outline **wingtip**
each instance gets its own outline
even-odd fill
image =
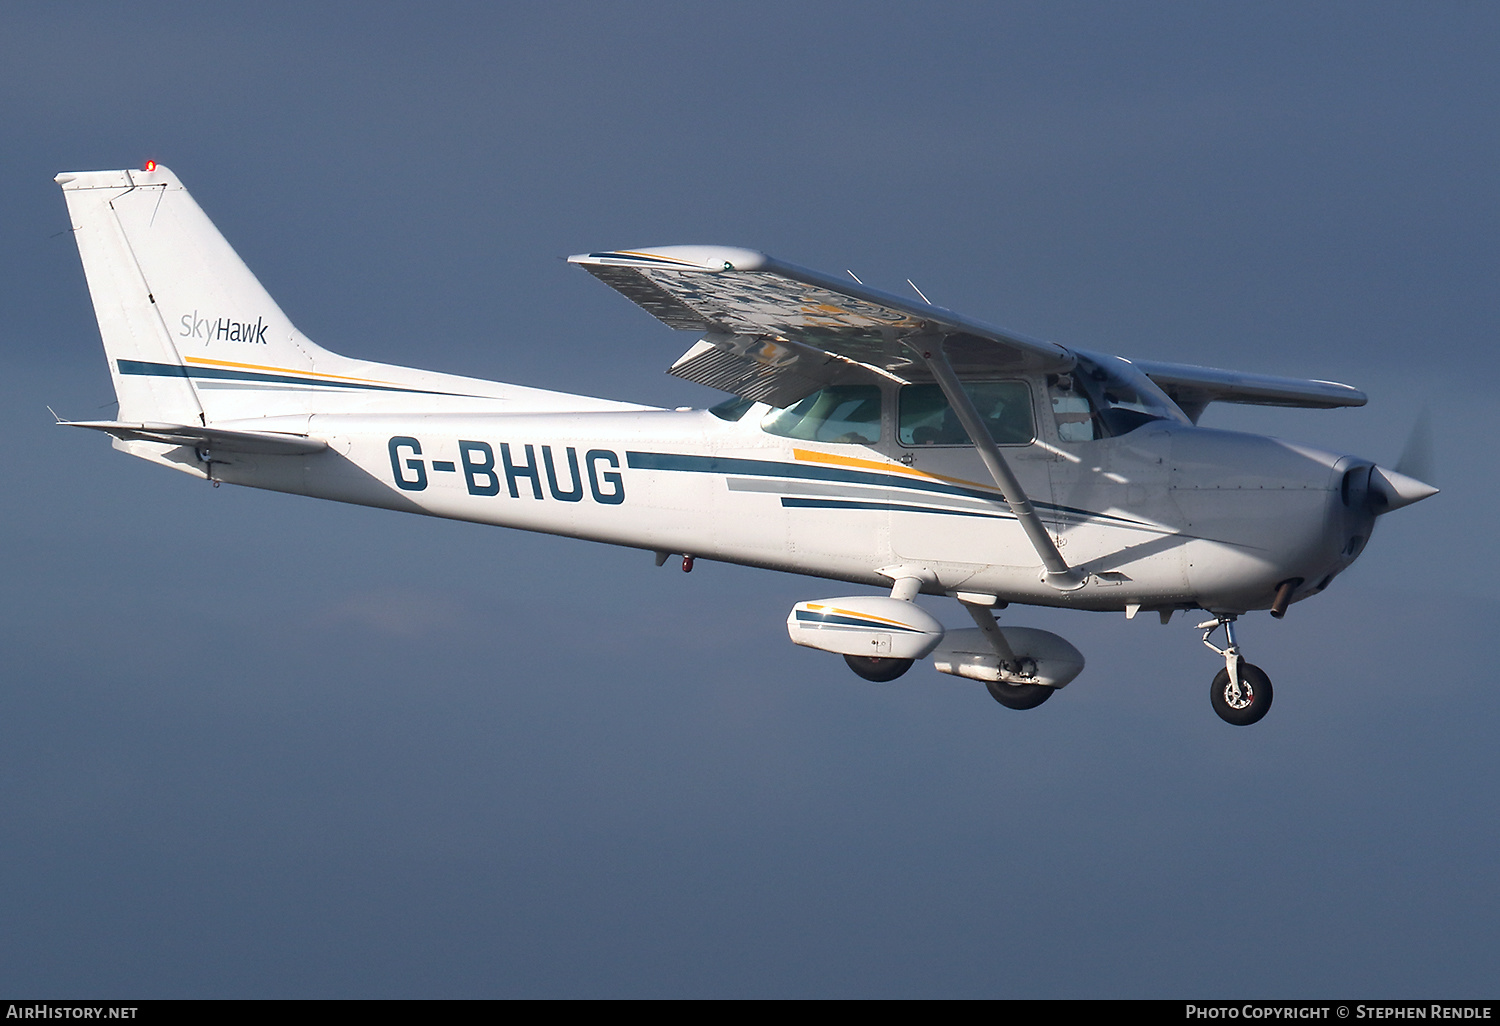
[[[676,245],[596,252],[569,256],[568,262],[583,265],[607,265],[657,269],[717,272],[759,270],[771,262],[769,257],[757,251],[734,247],[698,245]]]

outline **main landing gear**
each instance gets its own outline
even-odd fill
[[[1261,669],[1244,661],[1238,648],[1234,628],[1235,615],[1219,615],[1215,619],[1198,624],[1198,628],[1204,631],[1203,644],[1225,658],[1225,667],[1215,676],[1211,688],[1211,702],[1217,715],[1226,722],[1238,726],[1252,725],[1264,717],[1272,705],[1273,691],[1270,680]],[[1220,648],[1208,640],[1222,625],[1225,635],[1225,648]]]
[[[846,662],[852,671],[867,681],[882,683],[893,681],[907,672],[914,665],[914,660],[888,657],[875,657],[851,655],[844,655]]]
[[[1026,710],[1035,708],[1047,700],[1057,689],[1046,685],[1025,683],[1013,684],[997,681],[985,681],[986,688],[994,699],[1004,707],[1015,710]]]

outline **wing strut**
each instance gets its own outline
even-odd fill
[[[924,362],[933,375],[1005,499],[1040,558],[1045,569],[1044,580],[1055,589],[1070,591],[1082,587],[1087,581],[1088,574],[1068,566],[990,434],[987,426],[949,363],[945,351],[946,335],[918,335],[903,340]]]

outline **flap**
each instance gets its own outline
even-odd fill
[[[800,343],[755,336],[708,333],[669,368],[668,373],[690,381],[784,409],[828,385],[878,382],[891,376],[867,366]]]

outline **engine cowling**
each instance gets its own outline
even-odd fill
[[[866,595],[797,602],[786,621],[791,640],[796,644],[837,654],[898,659],[920,659],[932,652],[944,638],[945,629],[937,620],[915,603],[883,596]]]
[[[1031,683],[1062,688],[1081,672],[1085,664],[1083,655],[1070,643],[1060,636],[1040,629],[1007,626],[999,628],[1020,665],[1018,674],[1002,671],[1000,656],[981,630],[972,628],[948,631],[933,653],[933,666],[940,672],[986,682]]]

